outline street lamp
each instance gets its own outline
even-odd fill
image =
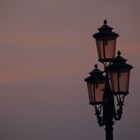
[[[96,39],[97,50],[99,63],[100,62],[104,64],[104,69],[103,71],[99,70],[97,65],[96,63],[95,67],[91,73],[90,71],[90,76],[85,79],[87,83],[89,100],[90,105],[93,105],[95,108],[95,112],[99,126],[105,126],[106,138],[106,140],[113,140],[113,125],[115,121],[115,120],[119,120],[121,119],[124,102],[124,98],[129,92],[129,85],[130,71],[133,67],[130,65],[126,63],[126,59],[122,57],[120,51],[117,52],[117,56],[115,58],[116,46],[116,39],[119,35],[117,33],[113,32],[112,31],[113,28],[109,27],[106,20],[104,20],[104,25],[102,25],[102,27],[98,29],[100,31],[92,36]],[[117,104],[116,106],[115,104],[116,102],[114,101],[116,98]]]
[[[119,35],[117,33],[113,32],[112,31],[113,28],[108,26],[107,24],[107,20],[104,20],[104,25],[102,25],[99,29],[98,28],[99,32],[94,34],[93,37],[95,38],[97,46],[98,58],[100,62],[108,62],[112,60],[112,58],[116,57],[115,56],[116,46],[116,39]]]
[[[91,73],[90,71],[90,76],[85,79],[85,80],[87,83],[88,90],[89,100],[89,104],[94,105],[102,104],[103,102],[103,97],[105,85],[105,77],[103,76],[103,72],[99,70],[97,65],[96,63],[95,68]]]
[[[132,66],[128,64],[126,64],[126,59],[125,59],[119,55],[121,55],[121,53],[119,50],[117,54],[118,56],[114,59],[112,60],[112,64],[107,67],[106,70],[109,72],[110,76],[111,83],[112,87],[112,90],[113,94],[118,95],[124,95],[128,94],[129,83],[130,71],[132,68]]]

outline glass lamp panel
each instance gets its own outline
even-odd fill
[[[87,83],[88,92],[89,102],[93,101],[92,100],[91,93],[91,88],[90,83]]]
[[[116,73],[118,72],[111,72],[111,76],[110,74],[111,78],[111,83],[113,92],[116,93],[120,94],[127,93],[128,92],[129,82],[129,72],[127,71],[123,71],[125,72]]]
[[[96,103],[102,103],[103,102],[103,98],[105,86],[105,82],[100,82],[102,83],[98,83],[98,85],[95,85],[95,97]]]
[[[98,55],[98,59],[102,59],[103,57],[103,42],[100,40],[96,40],[97,51]]]
[[[111,85],[113,92],[118,92],[119,91],[118,86],[118,81],[117,83],[118,79],[117,76],[117,72],[111,72],[110,76],[111,80],[111,83],[112,87]]]
[[[94,84],[90,83],[87,83],[88,91],[89,101],[90,103],[94,103],[96,101],[94,100],[95,98],[94,94],[95,96]]]
[[[120,92],[128,92],[129,84],[129,72],[128,71],[126,72],[121,72],[119,75],[119,83],[120,85],[119,84],[120,88]]]
[[[96,40],[97,47],[98,57],[100,60],[103,59],[111,59],[115,57],[116,45],[116,39],[107,39],[103,40]]]

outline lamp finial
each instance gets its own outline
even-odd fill
[[[118,50],[117,55],[120,56],[121,54],[120,50],[119,52]]]
[[[97,63],[96,65],[95,63],[95,69],[99,68],[98,67]]]
[[[105,18],[104,23],[105,26],[107,24],[107,20]]]

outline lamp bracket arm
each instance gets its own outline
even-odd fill
[[[121,119],[123,111],[123,104],[118,104],[119,108],[118,107],[117,111],[115,111],[114,115],[114,119],[117,120],[117,121]]]
[[[103,118],[101,114],[101,109],[102,105],[99,107],[95,106],[95,114],[97,118],[97,123],[98,121],[99,126],[102,126],[100,127],[104,126],[104,123]]]

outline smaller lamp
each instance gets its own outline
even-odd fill
[[[93,33],[93,38],[97,39],[96,40],[96,43],[98,55],[98,58],[100,62],[110,62],[112,59],[113,58],[115,57],[116,45],[116,38],[120,35],[114,32],[112,32],[112,30],[113,28],[108,26],[107,24],[107,20],[104,20],[104,25],[98,29],[100,31],[98,32],[94,34]]]
[[[129,88],[129,83],[130,71],[133,67],[131,65],[127,64],[126,63],[127,60],[120,56],[121,54],[119,50],[117,54],[118,55],[117,57],[113,59],[112,64],[109,65],[106,69],[107,73],[108,71],[110,75],[110,77],[112,88],[113,94],[116,95],[122,95],[126,96],[124,95],[128,94],[129,90],[128,92]]]
[[[88,92],[89,98],[89,102],[91,105],[95,105],[102,104],[103,102],[103,98],[105,86],[105,77],[103,76],[103,72],[99,70],[97,65],[96,63],[95,68],[91,73],[90,71],[90,76],[85,79],[86,83],[87,81]]]

